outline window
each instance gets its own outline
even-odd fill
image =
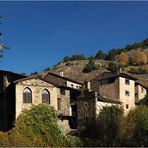
[[[130,92],[126,90],[125,93],[126,96],[130,96]]]
[[[30,89],[29,88],[25,88],[23,92],[23,103],[32,103],[32,93]]]
[[[57,98],[57,109],[60,110],[61,110],[61,99],[59,98]]]
[[[71,84],[72,89],[73,88],[73,84]]]
[[[77,89],[79,89],[79,86],[76,86]]]
[[[44,89],[42,92],[42,103],[45,103],[50,104],[50,94],[48,90]]]
[[[130,80],[129,79],[125,79],[125,83],[126,85],[130,85]]]
[[[126,103],[126,109],[130,108],[129,107],[128,103],[127,105]]]
[[[60,91],[61,95],[65,95],[65,89],[61,88]]]

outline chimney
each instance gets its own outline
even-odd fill
[[[62,72],[61,70],[60,75],[62,78],[64,74],[63,75],[63,71]]]
[[[119,73],[123,73],[123,71],[121,67],[119,69]]]
[[[86,90],[90,91],[90,82],[86,80],[84,83],[85,89]]]

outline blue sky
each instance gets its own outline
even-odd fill
[[[52,66],[62,60],[64,56],[68,55],[69,56],[73,54],[83,54],[86,56],[94,55],[100,48],[106,52],[113,48],[117,48],[124,47],[128,44],[140,41],[148,37],[148,2],[130,2],[126,1],[122,2],[118,1],[110,2],[93,1],[95,2],[82,1],[68,2],[69,1],[61,2],[53,2],[47,1],[43,2],[39,1],[30,2],[24,1],[25,2],[13,1],[5,2],[0,1],[0,15],[5,16],[0,26],[0,30],[3,34],[3,38],[0,41],[10,46],[10,49],[4,52],[4,59],[0,61],[0,69],[12,71],[20,73],[24,72],[28,74],[34,71],[38,71],[41,72],[44,68]]]

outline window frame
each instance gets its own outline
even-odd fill
[[[52,103],[50,101],[50,93],[47,89],[43,89],[41,94],[42,98],[42,103],[48,104]],[[44,93],[45,90],[47,93]]]
[[[61,111],[62,107],[62,102],[61,98],[57,98],[57,110]]]
[[[64,88],[60,88],[60,93],[61,95],[65,95],[66,93],[65,89]]]
[[[130,91],[125,90],[125,96],[129,96],[128,97],[130,96]]]
[[[126,85],[130,85],[130,80],[126,78],[125,79],[125,83]]]
[[[30,88],[26,87],[25,89],[24,87],[23,94],[23,103],[32,103],[32,92]],[[29,92],[25,92],[25,90],[29,90]]]

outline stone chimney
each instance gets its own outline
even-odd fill
[[[90,89],[91,85],[90,87],[90,81],[85,80],[87,81],[84,82],[85,90],[90,91],[91,87]]]
[[[62,77],[64,76],[63,71],[60,72],[60,73],[61,78]]]

